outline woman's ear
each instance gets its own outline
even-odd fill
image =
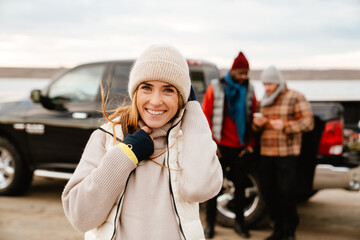
[[[185,105],[184,100],[182,96],[178,90],[178,112],[183,108],[184,108]]]

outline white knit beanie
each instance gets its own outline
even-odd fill
[[[135,62],[131,70],[128,85],[128,91],[131,99],[132,99],[135,91],[142,82],[155,80],[168,83],[174,86],[180,93],[185,104],[187,101],[190,94],[191,83],[187,61],[177,49],[168,45],[152,45],[141,54]]]

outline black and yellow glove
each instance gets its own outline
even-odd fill
[[[132,161],[137,164],[141,161],[145,159],[147,159],[153,154],[154,150],[154,145],[153,141],[148,133],[147,133],[143,130],[141,129],[132,134],[127,133],[125,136],[123,141],[119,145],[120,148],[129,156]]]

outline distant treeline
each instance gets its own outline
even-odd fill
[[[286,80],[330,80],[334,79],[353,80],[360,80],[360,70],[343,70],[339,69],[327,70],[318,70],[300,69],[298,70],[281,70],[283,75]],[[0,67],[0,78],[50,78],[66,68],[31,68],[9,67]],[[260,74],[262,70],[250,70],[250,79],[256,80],[260,80]],[[221,77],[229,70],[227,69],[221,69]]]

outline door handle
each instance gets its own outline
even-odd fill
[[[86,119],[88,116],[88,114],[83,112],[76,112],[72,113],[72,118],[77,119]]]

